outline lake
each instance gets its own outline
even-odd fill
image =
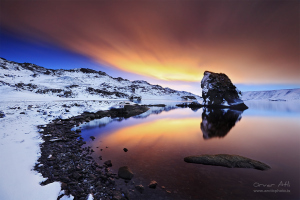
[[[107,160],[111,160],[113,165],[111,169],[116,174],[119,168],[126,165],[130,167],[134,173],[134,177],[129,183],[123,184],[124,180],[118,180],[123,190],[127,190],[131,195],[132,199],[300,199],[299,189],[300,185],[300,102],[292,102],[247,101],[244,103],[250,107],[244,112],[226,109],[204,109],[192,110],[188,108],[179,108],[175,106],[177,102],[168,101],[162,102],[144,101],[145,104],[154,103],[165,103],[167,107],[151,107],[149,111],[140,115],[126,119],[101,118],[82,125],[82,135],[87,142],[95,151],[92,155],[96,161],[100,164]],[[272,168],[264,171],[254,169],[234,168],[188,163],[184,162],[184,157],[202,154],[232,154],[247,157],[267,164]],[[145,188],[144,194],[139,194],[133,186],[138,184],[142,184]],[[158,181],[157,189],[149,189],[148,184],[153,180]],[[93,142],[89,137],[91,136],[97,137]],[[123,152],[123,148],[128,148],[127,152]],[[98,157],[102,155],[102,161]]]

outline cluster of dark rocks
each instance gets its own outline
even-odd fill
[[[125,199],[129,199],[128,192],[116,189],[116,179],[120,179],[118,175],[111,172],[109,167],[112,166],[111,161],[107,161],[104,165],[99,165],[92,157],[93,150],[89,147],[82,147],[86,143],[81,136],[81,131],[79,128],[72,132],[74,126],[78,126],[84,122],[88,122],[94,119],[106,117],[120,117],[127,118],[147,111],[149,108],[137,105],[127,105],[122,109],[118,109],[103,111],[99,111],[95,113],[86,112],[78,116],[62,120],[57,119],[46,125],[38,126],[42,137],[44,141],[41,145],[41,156],[34,168],[37,171],[48,179],[40,184],[45,185],[54,182],[61,182],[61,188],[64,192],[65,195],[73,195],[75,200],[82,200],[87,199],[88,195],[92,194],[95,199],[111,199],[116,200]],[[64,195],[61,195],[57,198],[59,199]]]

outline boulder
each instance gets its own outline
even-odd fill
[[[119,177],[127,180],[131,180],[132,179],[134,175],[130,168],[127,166],[122,166],[124,167],[120,167],[118,171],[118,175]]]
[[[204,155],[189,156],[184,158],[184,161],[190,163],[194,163],[208,165],[221,166],[231,168],[251,168],[261,170],[267,170],[271,168],[271,167],[266,164],[259,161],[253,160],[249,158],[244,157],[237,155],[219,154],[215,155],[211,155],[203,154]]]
[[[248,108],[241,99],[241,95],[242,95],[241,91],[237,90],[236,86],[233,85],[231,81],[226,74],[221,73],[217,73],[206,71],[205,70],[204,75],[204,76],[201,82],[203,104],[208,107],[229,107],[234,108],[240,110],[244,110]]]

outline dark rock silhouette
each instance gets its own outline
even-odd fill
[[[202,93],[203,103],[206,107],[230,107],[241,110],[244,110],[248,108],[240,98],[242,94],[239,90],[238,91],[226,74],[220,73],[215,73],[207,71],[205,71],[204,76],[201,82]]]
[[[243,111],[234,110],[226,109],[216,109],[204,108],[202,115],[202,121],[200,127],[203,134],[203,139],[207,139],[215,137],[223,137],[227,135],[227,134],[237,122],[241,120]]]
[[[237,155],[219,154],[215,155],[211,155],[203,154],[204,155],[189,156],[184,158],[184,161],[190,163],[194,163],[208,165],[221,166],[231,168],[251,168],[261,170],[267,170],[271,168],[271,167],[264,163],[245,157]]]

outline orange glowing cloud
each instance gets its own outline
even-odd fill
[[[1,22],[1,27],[18,34],[40,39],[49,42],[53,42],[63,47],[88,57],[100,63],[128,72],[163,80],[199,82],[205,70],[224,72],[236,83],[300,83],[299,51],[299,2],[255,2],[249,1],[233,2],[173,1],[88,1],[28,1],[4,1],[2,7],[0,16]]]

